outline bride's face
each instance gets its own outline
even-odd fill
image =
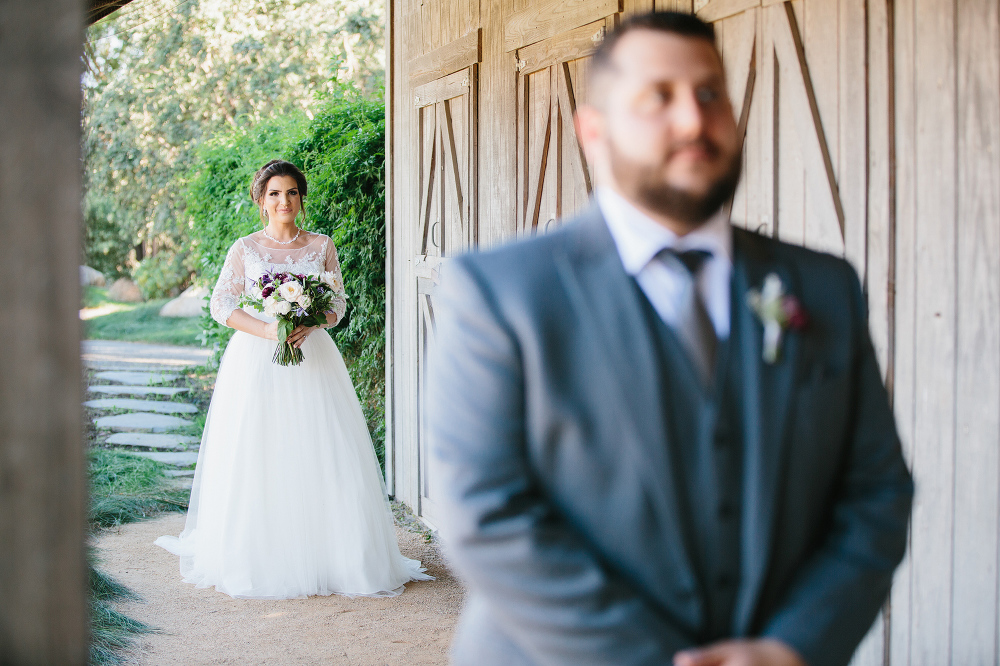
[[[283,175],[270,178],[264,191],[263,202],[268,220],[276,224],[293,224],[296,217],[301,209],[301,199],[296,181],[292,176]]]

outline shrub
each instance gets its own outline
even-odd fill
[[[347,90],[328,98],[311,122],[303,116],[292,116],[221,136],[204,146],[188,192],[188,207],[203,281],[210,286],[216,282],[229,247],[235,240],[260,228],[259,216],[247,190],[254,172],[268,160],[278,158],[293,162],[305,172],[309,183],[306,229],[329,235],[336,244],[349,300],[347,317],[330,332],[342,352],[364,411],[380,462],[384,459],[385,230],[384,207],[384,107],[381,101],[369,100]],[[203,343],[222,350],[233,332],[206,316],[203,320]]]
[[[171,247],[163,249],[140,262],[133,273],[133,278],[147,300],[168,297],[175,297],[191,284],[195,266],[193,258],[189,253]]]

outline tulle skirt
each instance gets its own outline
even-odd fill
[[[277,343],[236,331],[222,359],[203,435],[185,528],[179,537],[162,536],[154,543],[179,556],[183,579],[200,587],[213,587],[234,597],[276,599],[299,598],[311,595],[393,596],[402,592],[406,581],[431,579],[417,561],[401,556],[380,470],[356,393],[336,344],[325,332],[315,331],[301,346],[305,359],[300,366],[281,367],[271,361]]]

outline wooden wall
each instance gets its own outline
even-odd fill
[[[79,0],[4,0],[0,5],[0,58],[4,66],[0,98],[0,282],[6,287],[0,319],[0,583],[0,664],[81,665],[87,663],[86,569],[84,555],[85,496],[82,440],[79,330],[80,196],[80,90],[83,5]]]
[[[433,295],[439,265],[454,253],[490,246],[522,234],[543,233],[585,203],[593,183],[569,122],[577,99],[582,97],[588,53],[606,30],[627,14],[654,8],[692,10],[715,24],[744,141],[744,179],[730,209],[734,223],[847,257],[862,275],[868,295],[873,338],[918,487],[909,554],[898,574],[890,603],[855,656],[856,664],[997,664],[1000,538],[1000,66],[1000,22],[996,0],[425,0],[390,0],[389,72],[389,401],[388,481],[393,492],[433,525],[434,497],[428,497],[420,414],[424,351],[433,334]]]

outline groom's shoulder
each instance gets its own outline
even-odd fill
[[[745,250],[763,257],[772,257],[780,262],[793,266],[800,275],[807,277],[827,278],[833,275],[857,275],[849,262],[843,258],[830,253],[779,240],[756,232],[734,226],[733,231],[735,239]]]

